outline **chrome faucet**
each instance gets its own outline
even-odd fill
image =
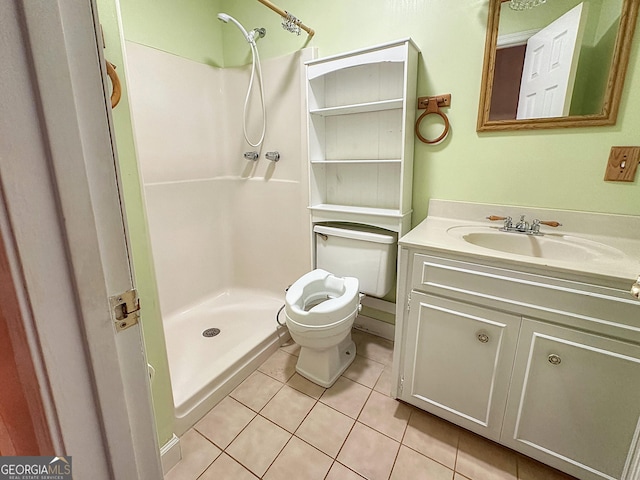
[[[514,225],[510,216],[505,217],[493,216],[485,217],[489,220],[494,221],[504,221],[503,227],[499,229],[501,231],[515,233],[521,233],[529,235],[545,235],[540,230],[540,226],[543,225],[549,226],[554,228],[563,225],[556,221],[542,221],[538,219],[534,219],[530,225],[525,219],[525,215],[521,215],[519,221]]]
[[[529,228],[529,223],[525,221],[525,215],[521,215],[520,220],[515,226],[514,228],[519,232],[524,233],[528,233],[530,229]]]

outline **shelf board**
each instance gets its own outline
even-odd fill
[[[368,215],[382,217],[402,218],[404,215],[397,209],[390,209],[367,207],[363,207],[344,205],[322,204],[317,204],[309,207],[310,210],[324,212],[343,213],[347,213],[363,215]]]
[[[356,104],[332,107],[314,109],[310,110],[310,114],[324,116],[332,116],[353,114],[388,110],[397,109],[401,109],[403,105],[403,98],[394,99],[371,102]]]
[[[342,159],[338,160],[311,160],[311,164],[398,164],[403,163],[401,159]]]

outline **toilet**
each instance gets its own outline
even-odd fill
[[[293,340],[301,346],[296,368],[298,373],[313,382],[326,388],[331,386],[355,359],[356,348],[351,336],[351,329],[360,309],[360,299],[362,294],[382,297],[390,291],[395,279],[397,237],[395,233],[358,225],[314,225],[314,231],[316,235],[315,250],[316,269],[305,274],[290,286],[285,297],[285,321]]]

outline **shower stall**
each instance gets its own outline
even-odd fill
[[[251,66],[223,69],[199,63],[129,41],[126,45],[129,88],[136,145],[143,185],[153,259],[165,335],[175,409],[175,433],[181,435],[279,346],[283,332],[276,324],[276,314],[283,303],[285,287],[311,268],[306,151],[306,128],[303,121],[304,91],[304,62],[312,58],[310,48],[261,62],[268,124],[258,161],[246,160],[242,154],[251,148],[243,138],[243,107]],[[262,117],[252,98],[246,125],[248,132],[260,132]],[[276,163],[263,157],[267,150],[279,151],[281,159]]]

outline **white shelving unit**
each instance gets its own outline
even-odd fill
[[[409,38],[398,41],[361,50],[315,60],[307,63],[307,89],[310,177],[310,207],[313,223],[332,221],[362,223],[405,234],[411,227],[411,207],[413,156],[418,48]]]

